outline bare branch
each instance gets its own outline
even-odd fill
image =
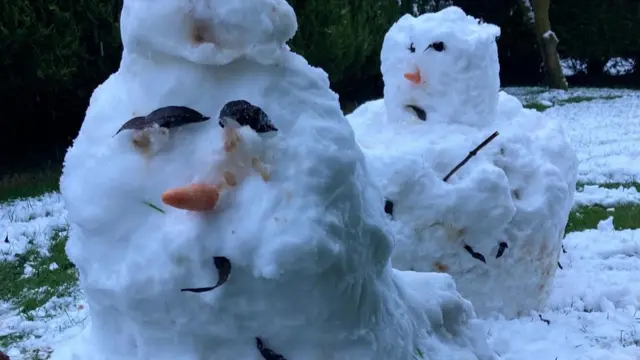
[[[499,131],[496,131],[486,139],[479,145],[471,151],[470,151],[468,155],[449,172],[443,179],[444,182],[447,182],[452,175],[456,172],[463,166],[483,148],[499,135]]]

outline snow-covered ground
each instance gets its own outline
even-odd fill
[[[542,359],[575,360],[582,359],[623,360],[640,359],[640,281],[640,230],[613,231],[609,222],[604,221],[599,229],[569,234],[565,240],[565,249],[560,262],[563,268],[557,275],[548,308],[545,312],[510,321],[495,319],[486,321],[487,333],[495,349],[507,360],[535,360]],[[525,102],[545,102],[553,106],[545,113],[563,119],[567,134],[580,157],[579,182],[590,183],[640,181],[640,110],[640,93],[626,90],[599,90],[577,89],[568,93],[550,92],[532,88],[509,88],[505,90],[519,97]],[[0,350],[6,351],[12,360],[39,358],[45,358],[55,342],[78,333],[87,315],[81,292],[75,291],[69,296],[51,299],[43,307],[23,315],[9,303],[0,301]],[[37,250],[47,257],[51,235],[57,232],[65,233],[66,211],[58,193],[44,196],[0,205],[0,260],[14,260],[16,254]],[[611,189],[587,185],[575,197],[576,206],[598,204],[609,207],[622,203],[640,203],[640,192],[629,186]],[[28,261],[24,277],[34,276],[38,271]],[[602,98],[589,101],[574,102],[575,97]],[[58,265],[53,263],[47,266],[53,271]],[[2,347],[10,343],[8,350]]]
[[[586,183],[619,182],[640,181],[640,109],[640,92],[629,90],[607,89],[589,89],[581,88],[573,89],[569,92],[559,91],[548,91],[532,88],[507,88],[506,91],[522,99],[524,103],[538,103],[548,106],[557,105],[545,111],[546,115],[560,119],[564,125],[566,133],[577,152],[580,162],[578,181]]]

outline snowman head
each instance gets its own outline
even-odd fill
[[[411,117],[421,121],[434,122],[459,123],[474,126],[483,126],[493,121],[497,107],[499,87],[499,67],[496,40],[500,33],[500,28],[494,25],[484,23],[466,14],[458,7],[452,6],[435,13],[429,13],[416,17],[405,15],[392,26],[385,37],[381,54],[382,72],[385,85],[385,104],[391,121],[402,121]]]
[[[125,53],[146,56],[177,58],[205,65],[223,65],[240,58],[245,58],[267,64],[277,62],[283,51],[289,50],[285,43],[297,32],[297,21],[294,11],[285,0],[125,0],[121,16],[121,34]]]

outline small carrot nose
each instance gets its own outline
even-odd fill
[[[416,70],[415,72],[409,72],[404,74],[404,78],[417,85],[421,84],[422,83],[422,79],[421,75],[420,70]]]

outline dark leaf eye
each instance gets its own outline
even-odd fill
[[[445,50],[445,46],[443,42],[439,41],[440,42],[435,42],[431,44],[427,47],[427,49],[431,48],[438,52],[441,52]]]
[[[411,43],[408,49],[411,53],[415,53],[416,50],[413,43]]]

